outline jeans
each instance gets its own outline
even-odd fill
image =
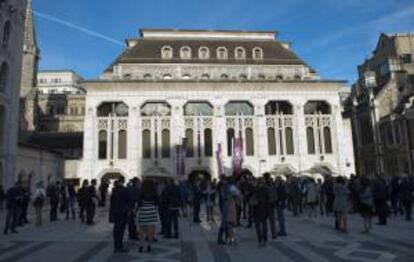
[[[90,225],[93,224],[93,220],[95,213],[95,203],[91,202],[92,203],[88,203],[86,207],[86,224]]]
[[[265,219],[255,219],[255,224],[258,241],[259,243],[268,241],[267,240],[267,218],[263,218]]]
[[[42,211],[43,207],[41,206],[37,207],[35,207],[35,212],[36,218],[35,225],[38,226],[42,225]]]
[[[58,208],[59,200],[57,199],[58,200],[54,199],[51,199],[50,205],[51,203],[50,212],[50,221],[55,221],[59,218],[57,218]]]
[[[124,216],[117,216],[114,221],[113,235],[114,239],[114,248],[115,250],[119,250],[123,248],[123,238],[126,226],[127,221],[127,217],[126,215]]]
[[[202,204],[198,201],[197,200],[194,204],[193,215],[193,222],[200,222],[200,216],[199,218],[200,210],[200,206]]]
[[[68,220],[70,216],[70,212],[72,214],[72,218],[75,219],[75,213],[74,204],[74,200],[69,198],[70,199],[65,199],[65,203],[66,209],[65,208],[66,215],[66,219]]]
[[[171,209],[167,211],[169,212],[168,213],[166,227],[166,236],[168,237],[170,237],[175,236],[173,237],[178,238],[179,234],[179,229],[178,220],[179,210],[177,209]],[[174,235],[172,234],[172,230],[174,229]]]
[[[270,209],[269,215],[268,218],[270,226],[271,234],[272,234],[272,238],[276,238],[277,234],[276,231],[275,214],[275,208],[272,206]]]
[[[4,233],[7,234],[10,228],[11,232],[15,232],[15,229],[17,225],[18,213],[18,208],[16,207],[12,207],[14,208],[9,208],[7,209],[5,226]]]

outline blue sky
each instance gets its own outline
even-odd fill
[[[140,28],[212,29],[263,30],[275,30],[279,32],[279,39],[293,42],[293,50],[326,79],[339,79],[354,82],[356,77],[356,66],[369,56],[374,48],[380,33],[414,32],[414,0],[408,0],[115,0],[33,0],[38,41],[41,49],[40,69],[73,69],[86,78],[96,78],[124,48],[123,43],[125,38],[136,37]]]

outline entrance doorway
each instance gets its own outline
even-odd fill
[[[118,180],[118,179],[122,177],[126,178],[121,174],[116,172],[109,172],[111,173],[107,173],[103,176],[102,177],[100,183],[105,182],[109,185],[108,189],[110,193],[111,192],[114,185],[114,182]]]

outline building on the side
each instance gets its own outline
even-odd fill
[[[349,94],[349,90],[342,81],[322,80],[319,75],[293,52],[290,44],[276,39],[277,32],[251,31],[220,31],[143,29],[140,38],[127,40],[127,47],[105,71],[100,79],[83,81],[81,85],[87,92],[85,107],[83,158],[78,171],[73,178],[86,179],[120,176],[131,177],[176,176],[177,147],[186,137],[187,145],[185,164],[185,177],[201,173],[216,178],[219,174],[215,153],[220,143],[222,149],[222,159],[225,173],[229,174],[232,168],[233,140],[241,134],[244,142],[244,152],[243,171],[258,176],[265,172],[277,173],[286,172],[300,173],[326,171],[347,176],[354,172],[354,162],[351,124],[350,120],[343,117],[343,101]]]
[[[36,88],[37,92],[37,115],[38,113],[37,131],[42,132],[71,133],[76,132],[83,133],[83,121],[85,113],[85,90],[79,85],[79,81],[84,79],[75,72],[71,70],[62,70],[60,71],[42,71],[37,74],[37,84]]]
[[[14,175],[16,171],[16,160],[18,141],[18,128],[19,110],[19,101],[21,73],[25,23],[27,4],[27,0],[9,0],[5,1],[0,1],[0,184],[7,188],[14,183]]]
[[[414,160],[414,74],[414,34],[404,33],[391,35],[385,34],[381,35],[372,56],[358,66],[358,80],[352,88],[352,92],[346,107],[346,114],[351,116],[354,134],[354,144],[357,170],[360,175],[368,175],[382,174],[390,176],[405,173],[413,174]]]

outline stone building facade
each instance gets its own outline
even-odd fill
[[[390,35],[382,34],[379,38],[378,43],[371,57],[358,66],[359,79],[353,87],[351,96],[346,106],[346,112],[351,117],[353,126],[356,162],[358,173],[365,175],[383,174],[388,175],[399,175],[403,173],[413,174],[414,127],[414,63],[413,59],[414,53],[414,34],[400,34]]]
[[[0,183],[6,187],[11,186],[14,182],[18,137],[18,128],[19,110],[19,101],[22,60],[24,33],[27,4],[27,0],[6,0],[0,2]]]
[[[87,80],[80,84],[87,90],[84,132],[83,158],[76,176],[81,179],[101,178],[105,176],[122,175],[128,178],[135,176],[146,177],[156,176],[176,177],[176,145],[182,143],[183,137],[187,139],[186,171],[185,177],[200,172],[216,178],[219,174],[216,158],[216,151],[220,143],[223,150],[221,156],[226,174],[230,174],[232,167],[232,144],[235,137],[242,136],[244,145],[243,171],[258,176],[264,172],[274,173],[283,170],[301,173],[323,167],[334,173],[349,176],[354,170],[351,124],[350,120],[343,117],[342,104],[350,90],[340,81],[321,80],[317,73],[292,52],[289,45],[276,39],[276,32],[212,31],[182,30],[141,30],[141,38],[127,40],[126,50],[112,63],[99,80]]]

